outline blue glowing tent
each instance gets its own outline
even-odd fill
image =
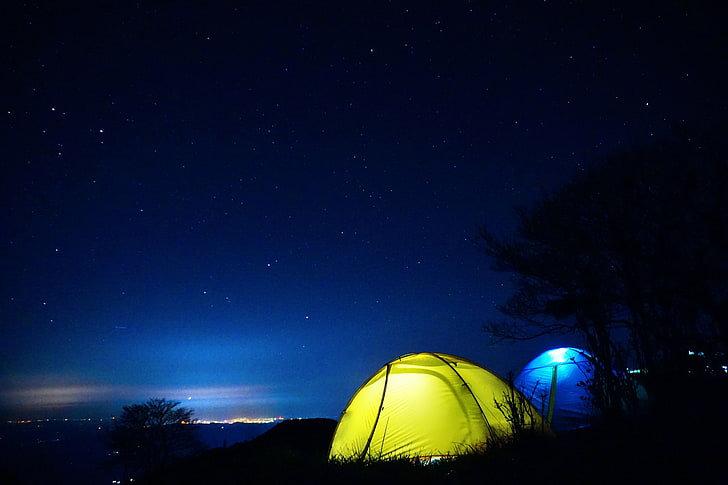
[[[577,428],[589,425],[596,411],[591,403],[589,390],[585,384],[593,376],[593,366],[590,355],[586,351],[569,347],[564,347],[546,351],[539,355],[525,366],[515,380],[515,385],[531,402],[555,432]]]

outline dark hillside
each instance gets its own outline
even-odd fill
[[[298,453],[305,454],[320,455],[322,451],[326,454],[334,432],[337,422],[331,419],[318,418],[312,419],[287,420],[280,423],[265,433],[250,441],[248,445],[256,448],[285,449]]]

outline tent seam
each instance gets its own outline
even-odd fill
[[[479,410],[491,438],[494,434],[494,431],[487,418],[477,398],[471,388],[461,374],[446,360],[441,356],[435,353],[430,354],[434,356],[439,359],[443,362],[456,374],[468,391],[472,397],[476,404]]]
[[[382,396],[374,423],[373,423],[371,431],[366,443],[363,449],[359,458],[361,462],[368,451],[381,415],[386,394],[388,383],[389,376],[391,368],[391,363],[387,363],[385,376],[385,380],[382,392]]]

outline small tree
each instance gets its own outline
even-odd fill
[[[180,401],[169,401],[165,399],[153,398],[144,403],[125,406],[109,436],[109,440],[113,455],[117,458],[123,468],[125,482],[141,474],[145,475],[152,474],[170,463],[172,459],[201,449],[202,445],[195,435],[195,429],[187,424],[193,423],[193,410],[179,406]]]

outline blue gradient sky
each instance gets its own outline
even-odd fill
[[[644,9],[636,1],[600,7],[549,1],[484,6],[473,2],[232,2],[184,3],[156,1],[128,3],[80,1],[6,6],[4,61],[2,198],[3,204],[0,407],[6,417],[109,415],[125,404],[155,396],[184,400],[205,419],[245,416],[337,416],[358,386],[384,363],[408,352],[445,352],[471,359],[505,376],[553,345],[581,345],[567,339],[492,346],[481,328],[508,294],[510,275],[493,272],[471,240],[483,222],[507,234],[514,224],[513,207],[532,203],[602,157],[667,134],[677,122],[697,127],[725,114],[724,79],[718,60],[726,52],[716,9],[670,1]]]

